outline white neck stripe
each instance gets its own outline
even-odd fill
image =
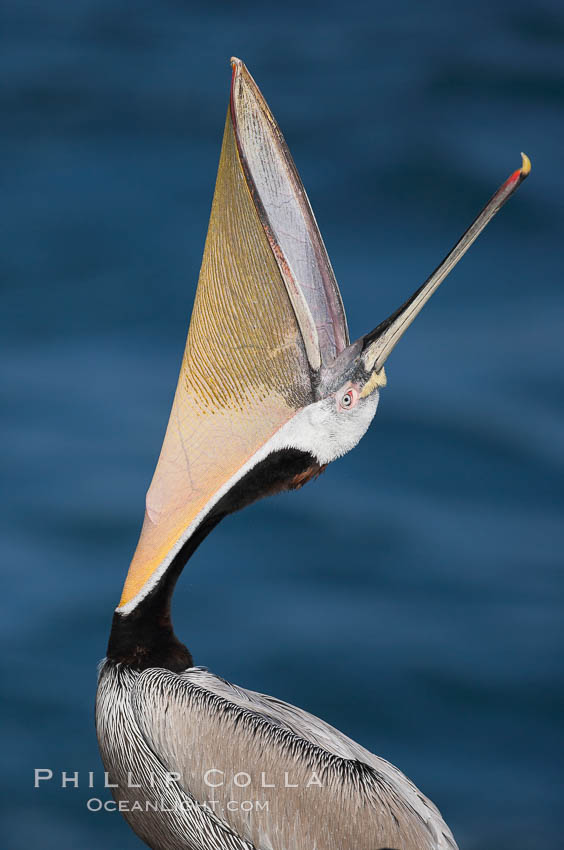
[[[133,599],[115,609],[118,614],[129,615],[157,584],[175,557],[213,508],[226,493],[252,469],[271,454],[284,449],[296,449],[311,454],[322,466],[344,454],[356,445],[367,429],[376,411],[379,392],[375,392],[349,412],[338,413],[332,396],[301,409],[287,422],[229,479],[214,494],[204,508],[200,511]]]

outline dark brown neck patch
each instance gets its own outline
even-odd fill
[[[157,584],[135,608],[132,612],[126,615],[114,613],[107,653],[108,659],[126,664],[137,670],[160,667],[179,672],[194,665],[193,659],[188,649],[176,638],[171,621],[171,600],[176,582],[185,565],[198,546],[224,517],[264,497],[286,490],[297,489],[318,476],[325,469],[310,454],[294,449],[284,449],[270,455],[249,472],[218,502],[177,554]]]

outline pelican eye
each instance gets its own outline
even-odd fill
[[[341,394],[337,396],[337,405],[339,412],[341,412],[349,410],[355,406],[359,397],[359,392],[354,386],[347,386]]]

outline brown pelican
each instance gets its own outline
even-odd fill
[[[359,442],[376,412],[386,358],[427,300],[531,169],[527,157],[496,193],[433,274],[400,308],[372,331],[350,344],[340,292],[305,192],[278,125],[243,62],[233,58],[231,94],[208,233],[180,376],[162,449],[148,493],[142,531],[113,620],[107,655],[100,668],[96,710],[97,730],[102,758],[120,808],[133,830],[154,850],[351,850],[456,848],[455,840],[436,807],[399,770],[307,712],[268,696],[233,685],[194,663],[189,650],[175,637],[169,611],[176,579],[195,549],[223,517],[269,494],[300,487]]]

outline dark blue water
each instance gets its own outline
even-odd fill
[[[174,620],[198,662],[245,686],[275,694],[315,712],[402,768],[437,802],[463,848],[523,850],[561,846],[562,731],[563,467],[564,10],[560,2],[529,2],[284,4],[53,1],[49,3],[12,2],[4,11],[0,39],[2,123],[2,440],[4,468],[2,506],[4,751],[4,848],[140,848],[119,814],[87,812],[86,800],[104,794],[93,725],[96,663],[104,653],[111,616],[134,547],[178,372],[203,247],[228,96],[230,54],[244,58],[281,123],[316,212],[342,290],[354,338],[380,321],[426,277],[525,150],[533,161],[533,174],[477,243],[393,355],[377,419],[359,447],[300,493],[272,499],[226,521],[195,555],[177,590]],[[52,768],[53,781],[33,790],[33,768]],[[80,788],[60,789],[62,771],[80,771]],[[95,790],[87,789],[87,771],[96,771]]]

